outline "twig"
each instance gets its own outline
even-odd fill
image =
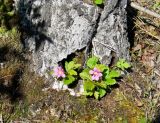
[[[131,7],[132,7],[138,10],[146,13],[157,18],[160,18],[160,15],[157,13],[145,8],[140,6],[137,4],[133,2],[130,3]]]
[[[110,50],[115,52],[116,53],[118,52],[110,46],[101,42],[95,41],[96,40],[92,41],[95,42],[105,46],[106,47]]]
[[[152,33],[142,28],[139,24],[135,23],[135,25],[141,29],[143,31],[149,35],[160,41],[160,37],[158,36],[153,35]],[[136,18],[141,22],[143,22],[140,18]],[[160,42],[156,42],[159,44],[160,44]]]

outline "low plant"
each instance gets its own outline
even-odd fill
[[[97,5],[102,5],[104,1],[105,0],[94,0],[94,3]]]
[[[130,68],[131,66],[128,62],[127,63],[125,59],[119,59],[119,60],[116,65],[116,67],[117,67],[124,71],[126,69]]]
[[[89,96],[93,96],[97,99],[99,99],[103,97],[106,93],[106,92],[110,87],[111,85],[115,85],[116,83],[116,77],[120,77],[120,72],[118,70],[112,69],[111,69],[107,66],[103,64],[100,64],[99,59],[100,58],[94,57],[90,58],[89,58],[87,62],[87,67],[80,73],[80,77],[81,77],[83,81],[84,91],[84,95]]]
[[[80,68],[81,64],[78,64],[74,62],[76,61],[71,61],[69,62],[65,62],[65,70],[60,66],[59,66],[54,69],[54,73],[55,77],[57,77],[59,79],[63,79],[64,84],[69,85],[73,83],[73,82],[77,80],[78,76],[78,74],[76,70],[76,69]]]
[[[113,85],[117,84],[116,78],[120,77],[121,76],[120,71],[128,68],[131,67],[129,63],[127,63],[124,59],[120,59],[114,67],[110,68],[107,66],[103,64],[101,64],[98,57],[92,56],[94,57],[89,58],[86,63],[87,67],[83,69],[81,73],[77,72],[77,71],[81,66],[81,64],[77,64],[75,61],[65,62],[65,70],[60,66],[56,67],[54,70],[54,76],[58,78],[63,80],[64,84],[69,85],[76,81],[80,75],[80,79],[84,80],[83,81],[84,95],[89,96],[93,96],[97,99],[98,99],[102,98],[111,87]]]

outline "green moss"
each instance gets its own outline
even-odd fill
[[[117,111],[116,117],[114,122],[117,123],[140,123],[138,122],[141,117],[144,117],[145,113],[133,103],[131,99],[128,99],[128,97],[117,89],[115,96],[115,100],[118,102],[117,109],[118,113]]]

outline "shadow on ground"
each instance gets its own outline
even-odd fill
[[[33,5],[35,0],[29,1],[20,0],[19,3],[18,8],[18,12],[20,20],[19,25],[21,33],[22,31],[21,41],[25,48],[30,48],[25,44],[29,43],[25,41],[29,39],[29,38],[33,38],[35,42],[35,51],[41,50],[39,49],[42,48],[46,40],[47,41],[50,43],[53,43],[52,39],[44,34],[45,28],[44,28],[46,24],[45,21],[39,21],[35,23],[32,22],[34,21],[32,20],[37,19],[41,17],[40,11],[41,7],[42,6],[32,7],[35,5]],[[42,19],[38,19],[40,20]]]
[[[128,29],[127,29],[129,41],[130,43],[130,47],[131,49],[134,45],[135,37],[135,29],[136,31],[135,26],[135,17],[137,16],[137,12],[139,12],[133,8],[129,5],[128,4],[127,11],[127,25]]]
[[[160,106],[157,110],[156,114],[156,118],[150,123],[160,123]]]
[[[2,95],[7,94],[9,97],[11,102],[13,103],[19,100],[23,99],[23,91],[22,93],[20,86],[21,88],[20,79],[22,75],[23,74],[21,69],[18,69],[15,74],[15,76],[14,74],[11,80],[11,84],[8,85],[2,84],[5,83],[5,79],[3,78],[4,77],[0,78],[0,94]]]

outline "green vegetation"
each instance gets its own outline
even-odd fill
[[[76,70],[80,68],[81,64],[78,64],[74,62],[76,61],[65,62],[65,72],[61,66],[59,66],[55,68],[53,73],[55,77],[56,77],[63,80],[64,84],[68,85],[73,84],[73,82],[77,81],[78,77],[83,80],[84,94],[84,95],[89,96],[93,96],[97,99],[99,99],[103,97],[106,93],[108,89],[109,90],[111,89],[110,87],[116,84],[117,84],[116,78],[120,77],[120,69],[123,70],[127,69],[127,68],[131,67],[129,63],[127,63],[124,59],[120,59],[117,63],[115,67],[111,68],[99,62],[99,58],[98,58],[94,56],[87,60],[87,67],[83,69],[81,73],[77,72]]]
[[[120,77],[120,71],[114,68],[109,68],[108,66],[101,64],[100,63],[98,58],[96,57],[92,57],[88,59],[87,63],[87,67],[80,73],[80,77],[81,77],[83,81],[84,91],[84,95],[89,96],[93,96],[97,99],[99,99],[103,97],[106,93],[108,89],[109,90],[111,86],[116,84],[116,78]],[[118,66],[117,66],[118,68],[120,67]],[[125,63],[127,63],[126,61]]]
[[[124,60],[126,59],[121,59],[117,62],[116,66],[122,70],[123,70],[127,69],[131,67],[131,65]]]
[[[103,4],[104,0],[94,0],[94,2],[96,5],[100,5]]]
[[[65,64],[66,76],[63,81],[65,82],[63,83],[67,85],[72,84],[76,79],[77,81],[77,76],[78,78],[77,74],[78,75],[76,71],[75,70],[79,68],[80,68],[81,65],[79,64],[77,64],[73,61],[70,62],[68,63],[69,62],[65,62]]]
[[[14,19],[15,12],[13,8],[13,0],[1,0],[0,3],[0,27],[2,28],[2,27],[6,29],[10,29],[11,28],[10,21],[13,17]],[[0,29],[1,31],[2,29]]]

